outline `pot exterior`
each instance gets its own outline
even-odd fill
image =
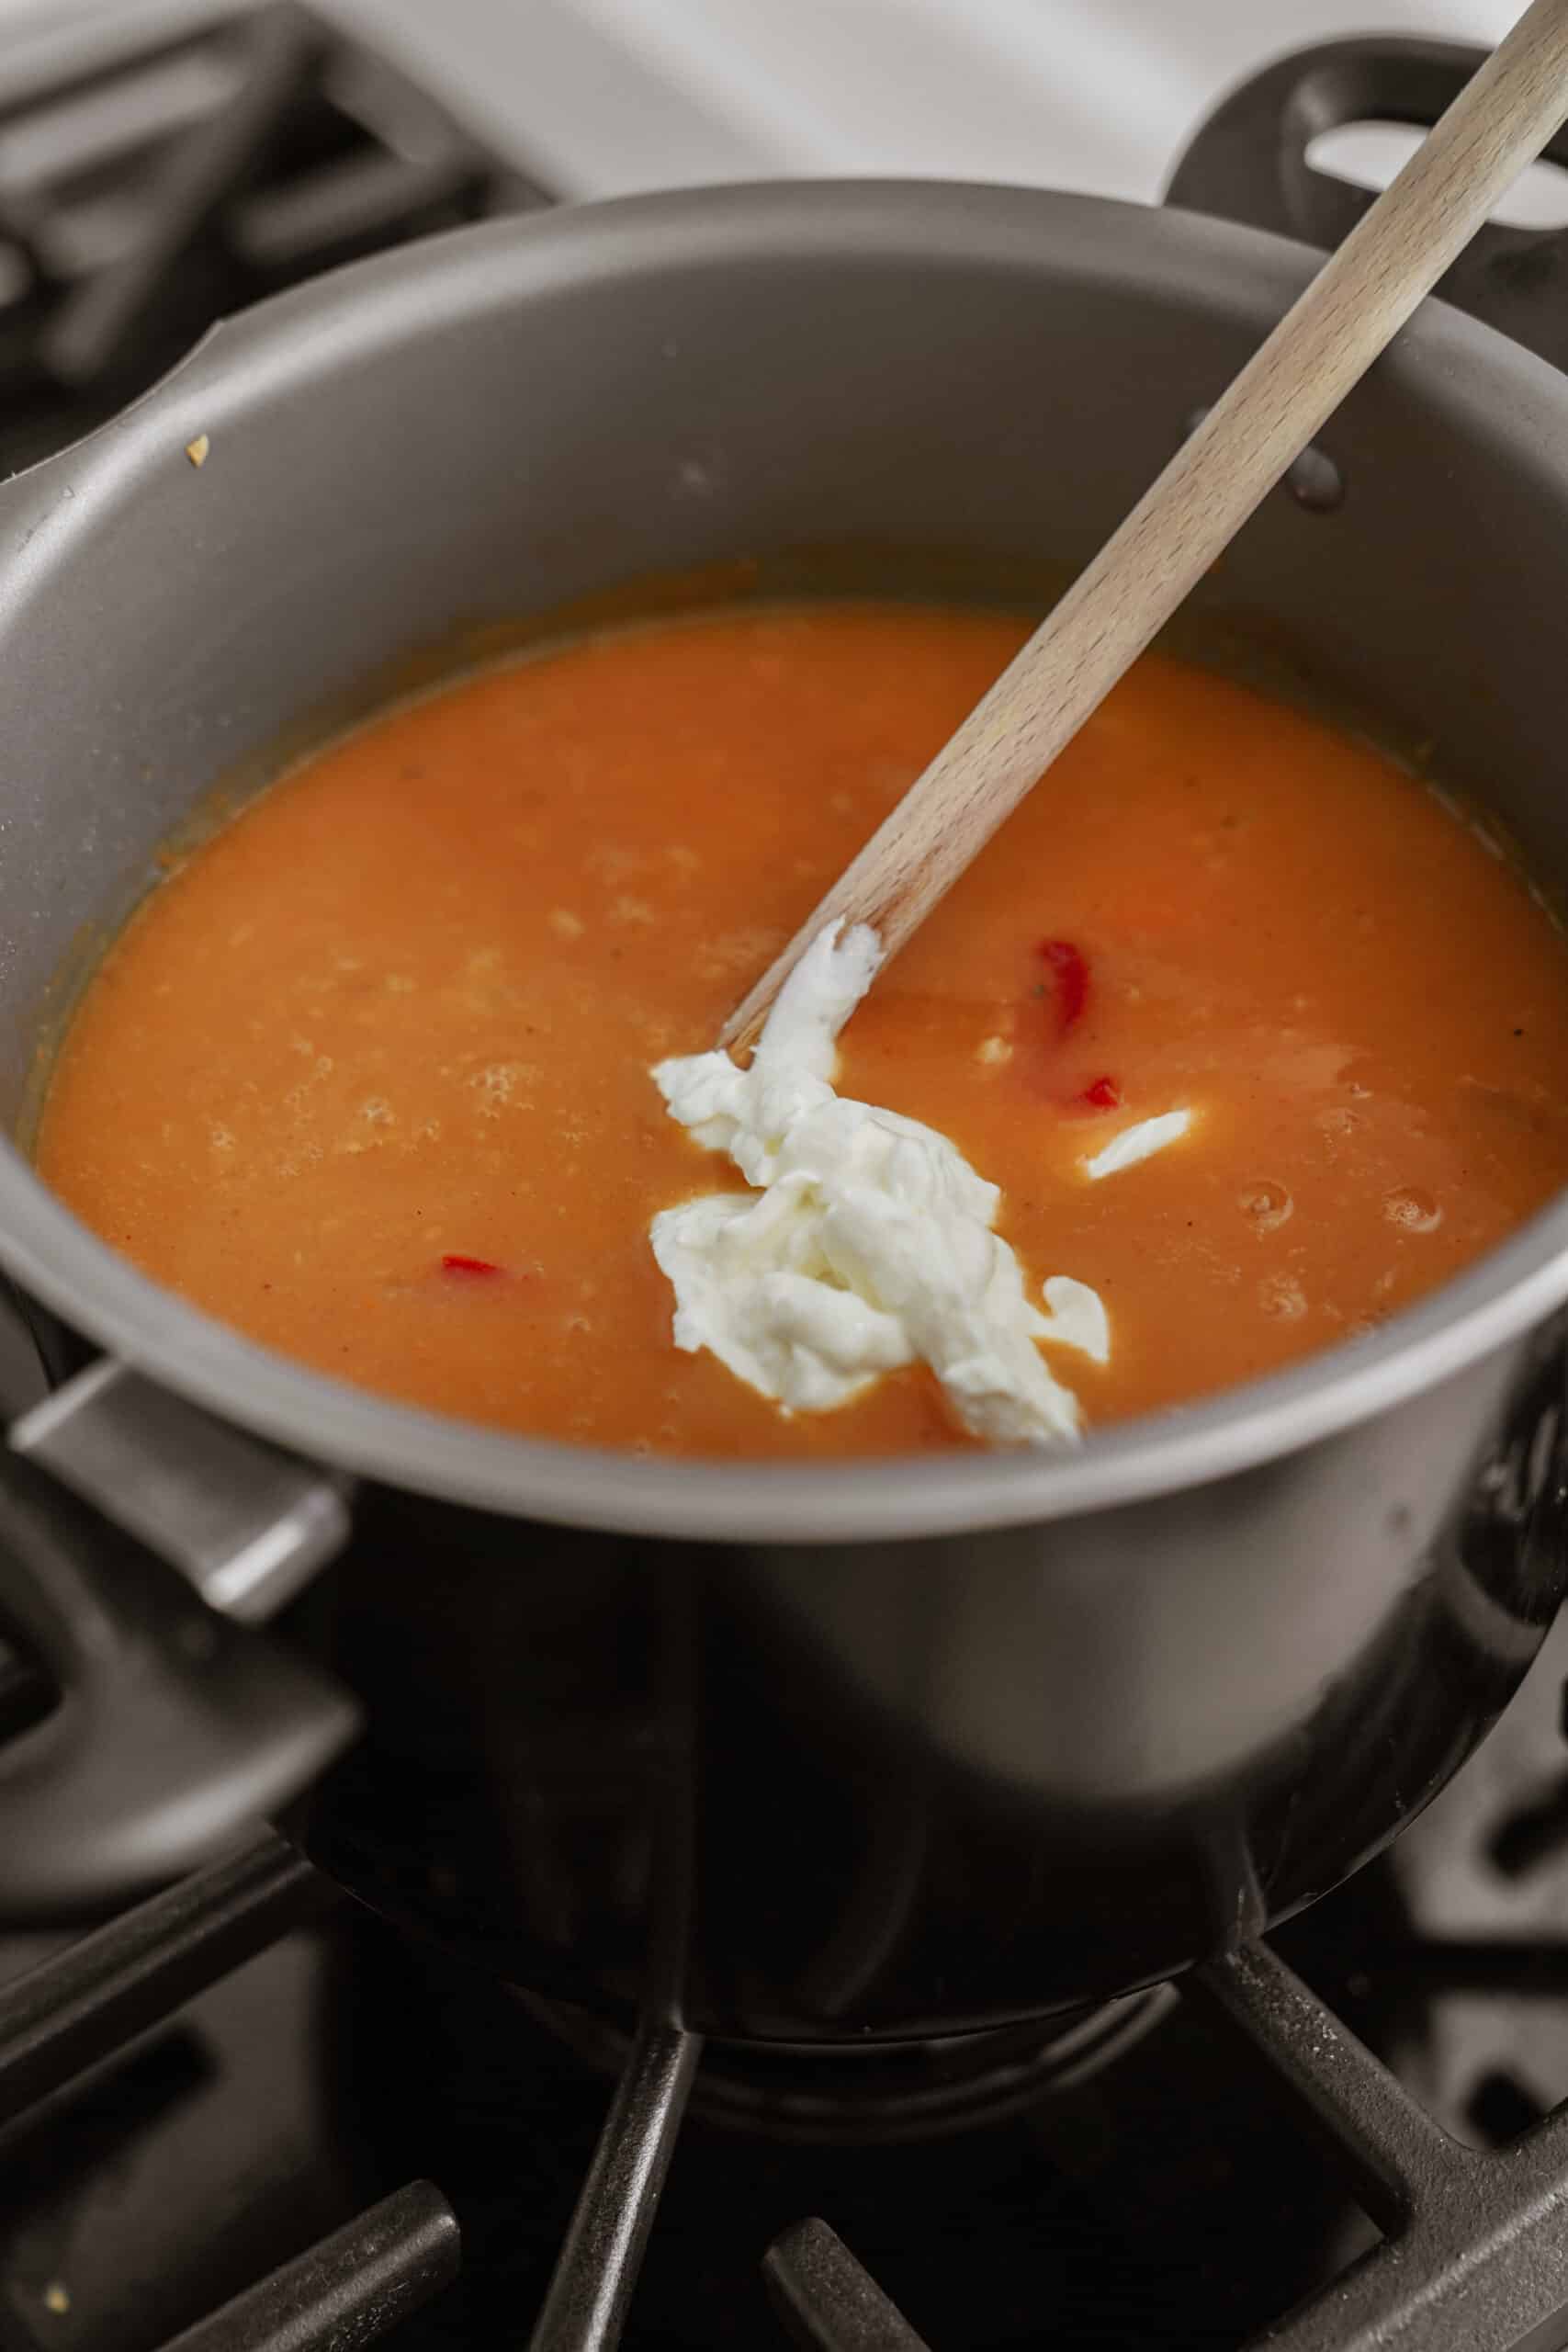
[[[1248,1938],[1348,1874],[1430,1796],[1485,1730],[1534,1655],[1562,1592],[1564,1525],[1562,1334],[1556,1328],[1366,1428],[1229,1483],[1052,1526],[937,1543],[745,1550],[654,1544],[527,1525],[384,1493],[367,1500],[358,1545],[311,1604],[316,1633],[366,1703],[369,1736],[309,1799],[297,1826],[314,1858],[378,1907],[459,1945],[523,1985],[615,2010],[670,1996],[699,2029],[727,2037],[829,2040],[959,2031],[1106,1997]]]

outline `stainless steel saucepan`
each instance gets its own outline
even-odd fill
[[[1080,2005],[1174,1972],[1308,1901],[1389,1838],[1481,1736],[1531,1658],[1563,1589],[1565,1198],[1440,1295],[1368,1338],[1194,1409],[1093,1435],[1077,1453],[763,1468],[619,1457],[515,1439],[382,1402],[265,1353],[156,1287],[73,1220],[10,1148],[0,1155],[0,1259],[32,1306],[60,1386],[17,1423],[0,1522],[0,1605],[51,1662],[65,1701],[0,1753],[0,1908],[38,1916],[91,1910],[194,1857],[245,1812],[310,1790],[290,1819],[319,1860],[377,1905],[468,1947],[521,1984],[612,2009],[668,1995],[694,2026],[740,2037],[828,2041],[949,2032]],[[0,492],[0,1108],[18,1120],[62,970],[149,883],[154,853],[202,794],[424,645],[669,570],[836,544],[910,583],[943,548],[984,579],[1086,559],[1312,271],[1303,247],[1210,218],[993,187],[859,184],[732,188],[614,203],[463,232],[331,277],[228,326],[124,419]],[[1456,309],[1430,304],[1249,527],[1202,599],[1432,745],[1432,764],[1497,808],[1548,886],[1568,889],[1568,384],[1542,359]],[[1319,58],[1206,150],[1209,168],[1297,171]],[[1562,241],[1493,232],[1492,267],[1515,307],[1557,300]],[[173,1728],[222,1758],[205,1811],[180,1804]]]

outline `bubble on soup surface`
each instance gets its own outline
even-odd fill
[[[1280,1275],[1268,1278],[1258,1287],[1258,1303],[1263,1314],[1270,1319],[1297,1320],[1306,1313],[1307,1302],[1300,1284],[1292,1278]]]
[[[1240,1196],[1241,1206],[1255,1232],[1265,1233],[1276,1229],[1289,1219],[1293,1211],[1293,1199],[1284,1185],[1270,1182],[1260,1182],[1248,1186]]]
[[[540,1074],[536,1066],[520,1062],[505,1062],[487,1065],[469,1074],[465,1082],[479,1098],[480,1115],[491,1117],[499,1116],[502,1108],[517,1102],[517,1087],[536,1083]]]
[[[1429,1232],[1436,1229],[1442,1221],[1442,1209],[1428,1193],[1417,1187],[1399,1187],[1385,1193],[1383,1201],[1383,1213],[1388,1221],[1404,1230],[1415,1232]]]

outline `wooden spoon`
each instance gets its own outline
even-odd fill
[[[1535,0],[1186,441],[1142,499],[863,849],[724,1025],[719,1043],[734,1051],[750,1046],[784,978],[813,939],[833,920],[871,925],[890,958],[930,913],[1152,639],[1487,218],[1493,206],[1568,114],[1568,0]]]

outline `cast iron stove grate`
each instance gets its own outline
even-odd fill
[[[1568,2103],[1500,2150],[1465,2148],[1440,2130],[1382,2064],[1267,1947],[1234,1952],[1192,1981],[1185,1999],[1265,2064],[1277,2088],[1332,2146],[1351,2191],[1385,2233],[1377,2246],[1255,2341],[1285,2352],[1383,2352],[1399,2344],[1431,2352],[1550,2352],[1568,2342]],[[35,2145],[85,2088],[115,2069],[186,2002],[333,1903],[329,1885],[281,1839],[263,1830],[229,1856],[64,1949],[0,1992],[0,2146]],[[321,2352],[370,2343],[449,2286],[458,2270],[459,2230],[451,2204],[429,2181],[412,2179],[174,2339],[183,2352]],[[536,2352],[606,2352],[619,2336],[701,2050],[695,2038],[660,2020],[635,2043],[599,2142],[547,2301],[529,2340]],[[775,2308],[790,2339],[819,2352],[958,2352],[917,2334],[824,2220],[809,2216],[777,2237],[762,2258]],[[1533,1939],[1527,1948],[1412,1946],[1393,1958],[1396,1973],[1430,1967],[1487,1982],[1526,1973],[1538,1987],[1568,1988],[1565,1952]]]
[[[550,202],[544,189],[494,157],[408,77],[301,8],[271,6],[0,100],[0,473],[34,462],[106,421],[179,360],[214,321],[333,266],[446,227]]]

